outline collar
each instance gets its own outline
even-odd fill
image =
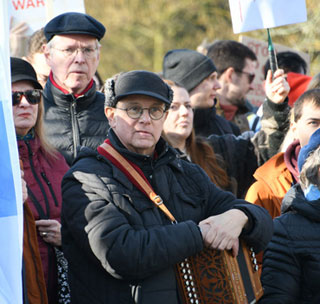
[[[297,183],[299,180],[299,174],[297,162],[299,153],[301,148],[300,144],[298,140],[297,140],[290,144],[289,146],[285,152],[284,155],[284,160],[286,165],[288,169],[292,175],[294,180],[294,183]]]
[[[233,105],[223,105],[219,103],[219,105],[223,113],[225,118],[229,121],[233,120],[239,108]]]
[[[51,71],[49,76],[50,80],[55,87],[65,94],[71,94],[70,92],[63,88],[55,82],[52,71]],[[76,97],[77,98],[83,95],[84,95],[92,88],[93,84],[93,79],[91,79],[91,80],[86,88],[79,94],[73,94],[75,98]]]

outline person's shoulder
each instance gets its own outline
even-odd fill
[[[281,174],[284,170],[288,170],[284,160],[284,154],[283,152],[279,152],[268,160],[264,164],[257,168],[255,175],[265,174],[266,171],[274,173],[272,174],[274,177],[275,173],[277,174]]]

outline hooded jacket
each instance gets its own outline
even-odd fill
[[[265,208],[273,218],[274,218],[280,215],[280,211],[282,200],[287,192],[296,181],[298,169],[297,166],[297,157],[300,149],[300,145],[298,141],[296,141],[290,145],[285,153],[281,152],[274,156],[262,166],[258,168],[254,174],[256,181],[252,184],[247,193],[245,199],[250,202],[256,204]]]
[[[247,214],[250,219],[248,229],[243,230],[242,237],[258,251],[264,247],[273,233],[269,215],[264,209],[235,198],[232,194],[218,189],[199,166],[182,160],[176,156],[177,152],[160,139],[156,146],[156,158],[131,152],[122,145],[112,130],[109,131],[109,139],[114,148],[130,161],[139,167],[147,178],[156,193],[161,196],[167,207],[178,221],[175,225],[139,190],[129,181],[125,174],[98,153],[87,148],[82,148],[78,158],[65,176],[62,183],[63,206],[62,211],[62,239],[64,252],[69,262],[69,275],[72,300],[77,304],[88,303],[102,303],[179,304],[179,299],[175,274],[175,264],[203,249],[202,236],[197,224],[208,216],[222,213],[232,208],[238,208]]]
[[[320,303],[320,291],[319,287],[320,267],[320,200],[308,201],[306,200],[299,184],[297,184],[289,190],[283,201],[282,210],[283,214],[274,220],[274,234],[264,254],[262,275],[261,279],[264,290],[264,295],[258,304],[275,304],[279,303],[284,304],[313,304]]]

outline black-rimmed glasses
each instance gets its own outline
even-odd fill
[[[140,106],[130,106],[126,108],[122,108],[116,107],[116,109],[124,110],[130,118],[135,119],[137,119],[141,117],[142,115],[144,110],[147,110],[149,115],[152,120],[158,120],[162,118],[166,110],[163,107],[159,106],[155,106],[148,108],[144,108]]]
[[[34,105],[40,103],[42,94],[42,90],[38,89],[33,89],[35,90],[19,91],[12,92],[12,100],[13,106],[19,105],[21,102],[23,96],[25,96],[26,99],[29,103],[30,104]]]

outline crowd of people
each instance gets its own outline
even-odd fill
[[[189,49],[173,49],[164,54],[162,71],[153,72],[141,70],[122,71],[106,80],[102,87],[98,71],[102,40],[106,30],[102,23],[87,14],[70,12],[58,15],[30,37],[26,55],[11,58],[13,116],[22,171],[24,223],[22,280],[24,304],[106,303],[175,304],[183,303],[176,276],[176,265],[207,247],[216,250],[229,250],[237,257],[240,238],[257,253],[264,294],[258,303],[319,303],[320,299],[317,277],[320,272],[320,240],[319,234],[320,210],[320,101],[319,76],[308,77],[306,63],[296,52],[277,53],[279,69],[272,73],[267,62],[265,66],[265,101],[258,110],[245,97],[252,88],[257,58],[253,51],[242,43],[230,40],[220,40],[208,45],[203,53]]]

